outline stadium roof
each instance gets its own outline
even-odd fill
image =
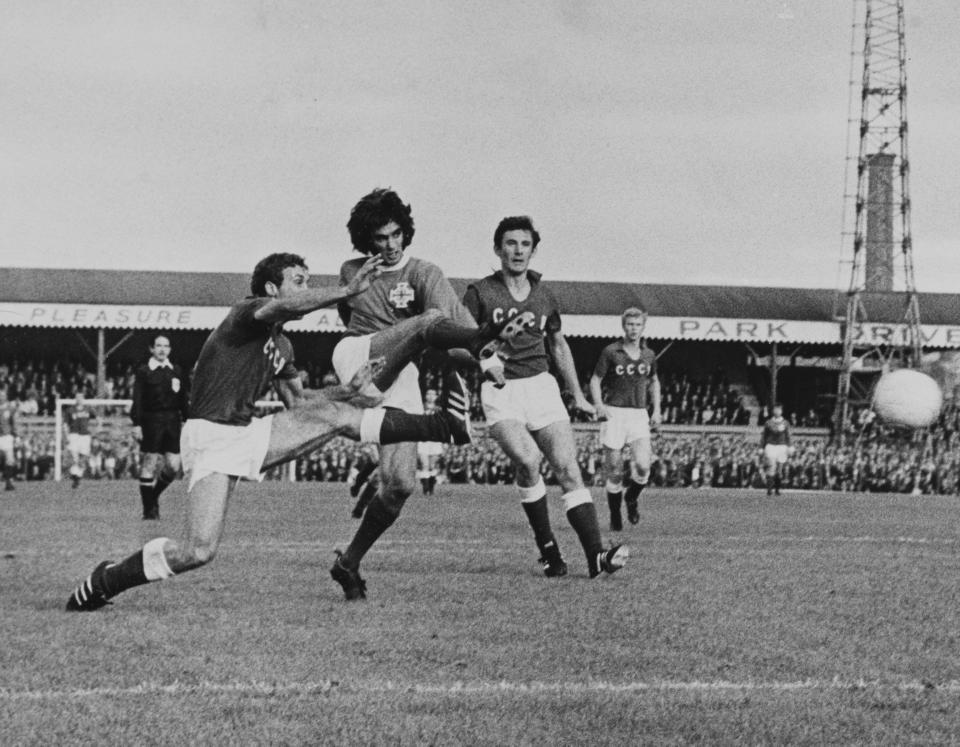
[[[549,281],[564,311],[566,332],[575,336],[614,337],[619,333],[619,314],[627,306],[643,306],[649,312],[648,336],[656,338],[840,343],[840,319],[845,311],[846,295],[830,289],[560,281]],[[204,329],[215,327],[231,304],[248,293],[249,275],[236,273],[197,273],[17,268],[0,268],[0,326]],[[930,347],[960,347],[960,294],[920,294],[921,316]],[[862,295],[869,325],[888,329],[904,319],[905,299],[904,293],[868,293]],[[288,327],[306,331],[337,331],[341,328],[335,312],[320,311]],[[338,281],[334,275],[318,275],[310,280],[314,286],[333,286]],[[457,292],[463,292],[470,280],[452,279]]]

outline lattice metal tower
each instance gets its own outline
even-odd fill
[[[864,6],[863,25],[854,22],[854,45],[852,63],[862,54],[859,119],[851,118],[851,126],[859,126],[859,145],[856,161],[856,187],[852,231],[845,226],[845,239],[853,237],[853,256],[843,329],[843,354],[839,379],[836,417],[837,432],[842,435],[849,426],[853,405],[869,403],[870,385],[884,367],[920,366],[922,347],[919,305],[914,278],[910,213],[906,64],[903,0],[854,0],[855,14]],[[890,303],[864,303],[884,296],[902,304],[903,317],[892,326],[892,335],[879,342],[862,338],[862,325],[869,321],[869,308],[890,308]],[[898,246],[900,263],[894,260]]]

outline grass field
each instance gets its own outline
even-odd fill
[[[0,496],[0,566],[2,577],[0,672],[0,744],[418,744],[955,743],[960,737],[960,556],[956,499],[798,493],[771,500],[757,492],[650,490],[644,495],[642,523],[621,533],[634,555],[625,570],[592,582],[557,498],[552,504],[554,522],[572,573],[564,579],[545,579],[513,489],[442,486],[435,498],[417,497],[364,563],[369,599],[347,604],[328,574],[334,548],[345,544],[356,525],[345,486],[273,484],[244,485],[231,509],[221,553],[211,566],[165,583],[134,589],[97,614],[66,614],[62,608],[70,591],[101,558],[122,558],[152,536],[177,533],[182,518],[182,483],[167,491],[160,523],[140,521],[135,483],[27,484]]]

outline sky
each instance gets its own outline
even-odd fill
[[[853,242],[845,236],[847,157],[850,146],[851,76],[859,81],[863,61],[853,53],[853,21],[863,22],[864,0],[402,0],[37,0],[0,4],[0,266],[248,273],[260,257],[277,250],[304,254],[313,273],[333,275],[352,254],[345,225],[352,205],[374,187],[393,187],[412,207],[417,230],[410,252],[439,264],[450,277],[477,278],[497,268],[491,234],[504,215],[530,214],[544,238],[533,264],[547,279],[834,288],[848,286]],[[919,291],[956,292],[960,282],[960,139],[954,135],[960,116],[960,4],[953,0],[905,0],[914,264]]]

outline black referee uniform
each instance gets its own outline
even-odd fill
[[[189,382],[181,367],[167,360],[162,363],[152,356],[149,361],[136,369],[131,414],[133,425],[141,427],[142,435],[140,450],[142,454],[180,454],[181,424],[187,418],[189,398]],[[143,500],[145,517],[158,512],[157,502],[160,491],[154,482],[147,486],[141,480],[141,496]]]

